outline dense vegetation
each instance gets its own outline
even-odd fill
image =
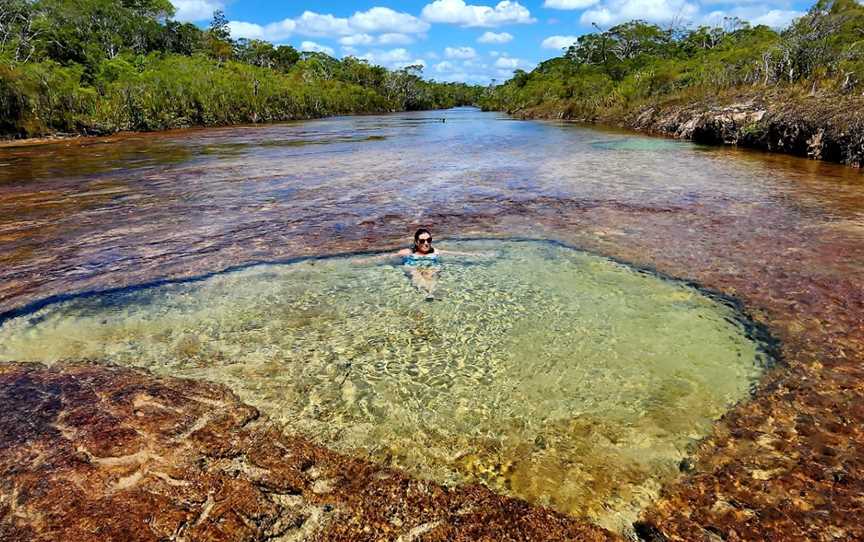
[[[321,53],[301,53],[290,46],[276,46],[260,40],[231,40],[223,13],[217,11],[208,30],[172,20],[173,8],[169,0],[0,0],[0,135],[20,137],[57,133],[106,133],[122,130],[155,130],[196,125],[213,125],[316,117],[344,113],[429,109],[476,103],[480,89],[462,84],[423,81],[419,65],[391,71],[351,57],[340,61]]]
[[[780,33],[765,26],[753,26],[736,19],[727,19],[723,28],[700,27],[695,29],[664,28],[641,21],[633,21],[599,32],[581,36],[562,56],[544,62],[531,72],[517,71],[511,80],[489,91],[481,102],[485,109],[502,110],[536,116],[557,116],[587,119],[609,115],[609,111],[627,111],[644,104],[675,97],[693,100],[741,87],[817,91],[839,94],[860,93],[864,72],[864,8],[854,0],[820,0],[807,13]]]

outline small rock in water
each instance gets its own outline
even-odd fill
[[[695,465],[693,461],[689,458],[685,458],[680,461],[679,466],[679,472],[687,473],[691,472],[695,469]]]

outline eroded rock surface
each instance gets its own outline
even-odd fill
[[[653,105],[624,116],[623,120],[607,119],[633,129],[664,134],[708,144],[726,144],[809,157],[813,159],[844,163],[856,167],[864,166],[864,120],[860,112],[861,103],[859,97],[816,97],[792,99],[787,96],[756,96],[742,96],[740,100],[732,98],[682,103],[673,102]]]
[[[399,472],[330,452],[301,438],[286,436],[254,409],[220,386],[180,379],[156,377],[142,371],[89,364],[64,365],[49,369],[41,365],[9,364],[0,368],[0,541],[257,541],[418,541],[615,540],[614,536],[599,528],[517,500],[502,497],[476,485],[452,490],[427,481],[413,480]]]

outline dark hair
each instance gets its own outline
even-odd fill
[[[419,238],[423,233],[427,234],[431,237],[432,236],[431,232],[427,229],[423,228],[416,229],[414,236],[414,243],[412,249],[412,253],[417,251]],[[431,247],[430,243],[430,253],[434,253],[435,249]]]

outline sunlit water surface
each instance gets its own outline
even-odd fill
[[[732,404],[745,398],[767,360],[759,345],[750,339],[734,309],[688,286],[556,244],[530,241],[461,241],[443,246],[472,255],[444,256],[436,299],[430,303],[414,288],[398,261],[343,257],[256,266],[199,280],[71,299],[9,321],[0,328],[0,359],[46,361],[93,359],[147,367],[160,373],[220,381],[288,427],[338,450],[359,453],[445,483],[480,481],[499,491],[588,517],[617,530],[635,520],[639,509],[656,496],[661,485],[675,476],[689,449]]]

